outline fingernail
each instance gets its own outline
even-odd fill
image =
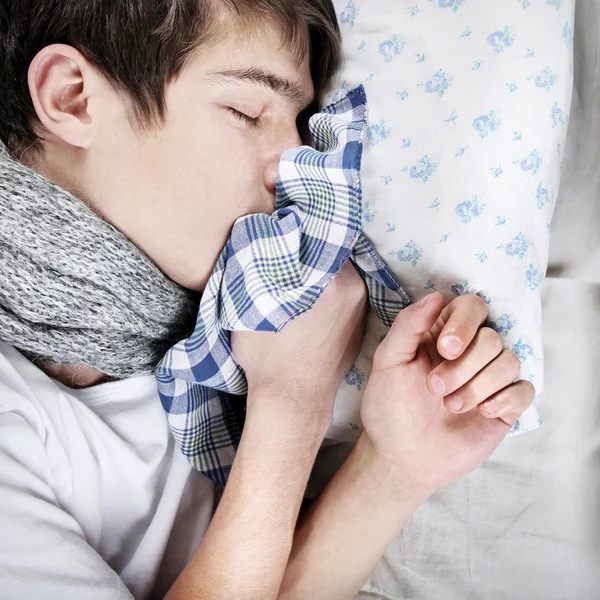
[[[433,393],[438,396],[444,396],[446,389],[445,384],[441,377],[437,374],[433,374],[430,378],[430,388]]]
[[[485,402],[482,405],[483,410],[490,416],[492,416],[499,412],[499,408],[497,404],[494,400],[489,400]]]
[[[451,356],[457,356],[461,352],[462,348],[462,344],[459,338],[455,336],[447,336],[442,340],[441,344],[446,353]]]
[[[463,401],[457,394],[452,394],[445,398],[445,404],[448,409],[452,411],[456,412],[460,411],[463,407]]]
[[[425,306],[428,303],[429,297],[430,296],[426,296],[417,303],[417,307],[421,308]]]

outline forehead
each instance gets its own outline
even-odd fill
[[[268,38],[278,46],[278,48],[294,57],[299,65],[302,64],[310,49],[310,36],[308,23],[303,20],[299,15],[288,15],[288,22],[284,22],[283,17],[268,13],[250,9],[254,2],[240,3],[240,12],[236,12],[231,8],[227,8],[227,3],[223,1],[210,18],[210,31],[217,34],[217,37],[225,38],[233,36],[241,41],[249,41],[257,37]],[[246,9],[241,8],[246,5]]]
[[[195,61],[212,83],[248,83],[270,88],[291,102],[304,106],[310,103],[314,96],[314,87],[311,75],[309,51],[304,52],[293,39],[288,38],[281,25],[272,20],[264,19],[241,24],[238,17],[230,16],[228,21],[223,17],[209,43],[201,45]]]

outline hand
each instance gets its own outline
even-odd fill
[[[289,324],[280,333],[260,332],[234,332],[232,336],[232,347],[234,356],[245,372],[249,384],[248,415],[254,410],[253,399],[259,398],[262,406],[271,397],[273,404],[269,410],[282,409],[291,415],[317,417],[320,424],[326,428],[331,420],[335,395],[341,381],[353,365],[362,343],[366,310],[367,292],[363,281],[351,264],[347,263],[332,281],[312,308]]]
[[[363,398],[362,419],[368,441],[376,455],[397,469],[404,484],[428,494],[472,471],[491,455],[517,419],[533,400],[535,388],[527,381],[514,382],[521,366],[513,353],[503,349],[502,339],[494,330],[480,326],[488,316],[487,305],[475,295],[459,297],[443,309],[443,297],[436,293],[425,297],[423,305],[414,305],[402,310],[375,355],[372,374]]]

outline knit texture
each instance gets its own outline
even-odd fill
[[[151,373],[169,348],[193,331],[199,304],[198,295],[179,287],[161,272],[156,265],[121,233],[97,215],[81,201],[37,173],[12,159],[4,145],[0,142],[0,333],[0,339],[14,346],[36,363],[84,365],[117,379]]]

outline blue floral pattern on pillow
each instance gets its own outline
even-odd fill
[[[334,0],[343,36],[346,63],[330,94],[334,100],[359,83],[365,84],[369,107],[369,124],[365,152],[363,229],[414,301],[433,291],[440,291],[447,301],[465,294],[478,294],[489,307],[488,325],[497,331],[521,362],[521,377],[534,383],[538,402],[543,394],[543,351],[541,333],[541,290],[547,266],[550,224],[555,208],[572,93],[574,0],[396,0],[384,3],[379,0]],[[339,391],[334,411],[335,438],[355,440],[360,433],[360,398],[370,374],[372,355],[385,334],[370,317],[363,350]],[[517,423],[511,433],[530,431],[541,424],[534,406]]]

